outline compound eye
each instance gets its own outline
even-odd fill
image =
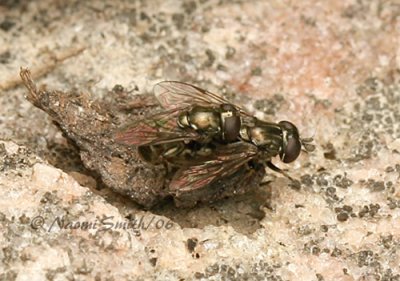
[[[280,121],[279,124],[282,130],[283,134],[283,148],[281,152],[280,151],[280,156],[281,160],[285,163],[289,163],[292,162],[297,159],[301,151],[301,144],[297,128],[295,125],[290,122],[286,121]]]
[[[285,163],[289,163],[292,162],[297,159],[301,151],[301,143],[298,138],[296,138],[292,136],[293,137],[289,137],[287,141],[286,146],[282,152],[281,151],[280,156],[281,160]]]
[[[283,130],[288,131],[290,133],[294,133],[298,134],[298,131],[296,126],[292,123],[288,121],[280,121],[279,124],[282,129]]]

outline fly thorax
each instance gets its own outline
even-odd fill
[[[281,147],[282,139],[281,135],[279,134],[279,130],[278,132],[274,132],[273,127],[272,128],[268,127],[259,127],[255,127],[249,128],[249,135],[252,143],[261,149],[267,151],[272,156],[274,156],[278,154]]]
[[[239,133],[240,138],[245,141],[247,142],[251,142],[251,140],[249,132],[250,128],[247,126],[241,126]]]
[[[209,108],[197,106],[190,111],[188,115],[188,119],[190,126],[196,130],[199,130],[205,132],[214,132],[212,133],[218,132],[221,130],[220,125],[220,117],[218,112],[213,108]]]
[[[224,141],[230,142],[235,141],[238,137],[240,133],[241,125],[241,120],[239,115],[236,109],[233,105],[229,104],[222,104],[220,108],[221,112],[221,119],[222,137]]]
[[[270,140],[264,129],[260,127],[252,127],[254,128],[250,128],[249,133],[251,141],[257,146],[263,146],[270,143]]]
[[[190,124],[188,116],[188,112],[184,111],[186,112],[181,112],[178,117],[178,121],[177,122],[179,127],[183,128],[187,128],[190,127]]]

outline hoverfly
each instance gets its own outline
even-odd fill
[[[129,145],[136,145],[140,156],[146,161],[155,164],[166,162],[178,168],[170,183],[169,188],[177,192],[183,192],[201,188],[220,178],[229,176],[246,165],[250,162],[261,163],[278,172],[284,172],[272,164],[271,158],[279,155],[281,160],[286,163],[294,161],[299,155],[303,146],[306,150],[312,150],[311,139],[301,139],[295,125],[288,121],[282,121],[278,123],[265,122],[256,118],[218,95],[189,84],[173,81],[164,81],[155,85],[154,93],[164,111],[143,118],[134,122],[118,132],[115,136],[117,142]]]

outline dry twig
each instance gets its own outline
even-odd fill
[[[70,58],[78,55],[83,52],[86,48],[85,46],[76,47],[67,49],[57,55],[53,56],[46,62],[42,65],[32,69],[32,74],[34,80],[49,73],[50,72],[61,63],[66,60]],[[5,91],[19,86],[22,82],[19,76],[16,75],[12,77],[7,79],[0,83],[0,90]]]

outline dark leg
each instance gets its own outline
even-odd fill
[[[274,171],[279,173],[283,175],[289,179],[294,184],[297,186],[298,184],[298,180],[296,180],[291,177],[283,170],[274,165],[271,161],[269,161],[266,163],[268,167]]]

